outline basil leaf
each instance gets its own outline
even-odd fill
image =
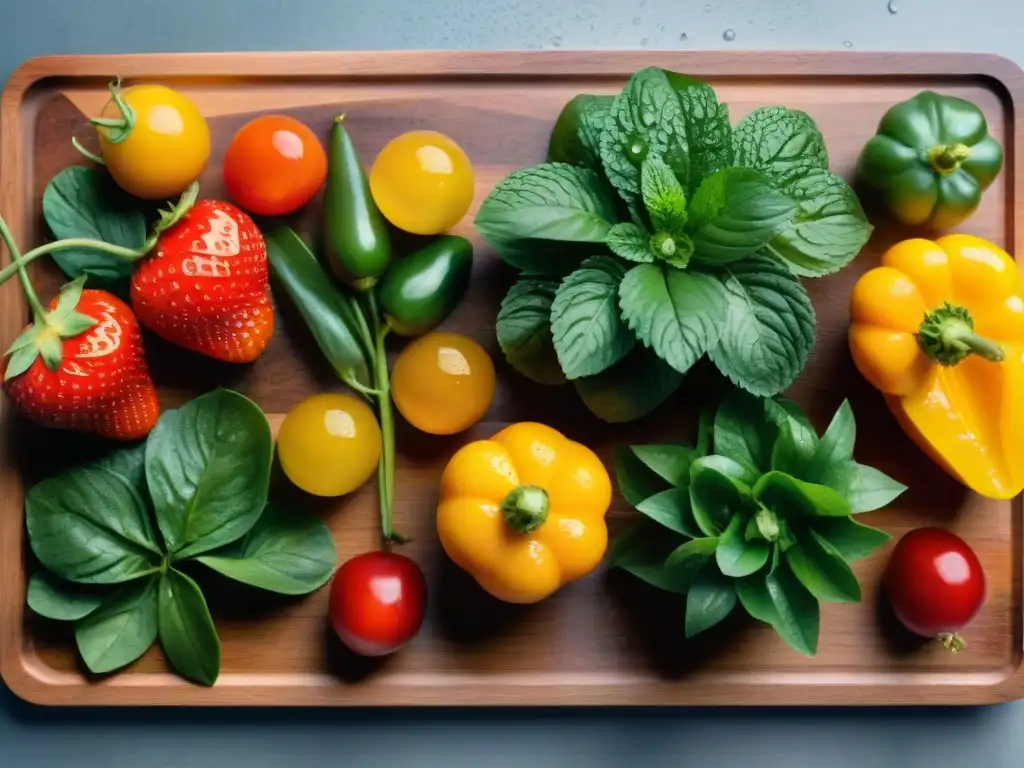
[[[580,94],[569,101],[560,114],[552,131],[548,152],[548,161],[564,163],[587,168],[597,173],[603,172],[599,149],[599,137],[613,100],[611,96]]]
[[[603,243],[616,216],[615,203],[599,177],[591,171],[562,163],[549,163],[513,172],[498,182],[481,205],[475,219],[475,226],[486,239],[493,243],[510,243],[524,239],[533,239],[593,243]]]
[[[689,207],[691,234],[695,250],[694,261],[714,265],[728,264],[749,256],[764,247],[796,213],[797,206],[789,197],[775,189],[764,175],[750,168],[733,167],[721,170],[705,179],[695,193]]]
[[[794,476],[806,477],[806,471],[812,460],[814,453],[814,445],[799,438],[794,432],[795,428],[793,424],[787,423],[780,428],[778,437],[773,447],[770,468]]]
[[[822,168],[814,168],[792,178],[779,189],[799,205],[795,216],[767,243],[765,252],[785,262],[795,275],[817,277],[834,273],[851,262],[869,240],[873,230],[853,189],[841,178]]]
[[[851,515],[851,507],[846,498],[828,486],[805,482],[778,471],[771,471],[762,476],[753,487],[754,498],[775,511],[782,511],[784,516],[802,515],[809,517],[843,517]]]
[[[645,444],[631,447],[633,454],[646,466],[672,486],[688,486],[690,478],[691,465],[699,456],[693,448],[681,445],[667,444]]]
[[[687,481],[687,487],[677,487],[652,495],[635,505],[637,511],[654,521],[678,533],[694,538],[704,536],[693,516],[690,503],[689,489]]]
[[[674,591],[681,594],[688,592],[698,572],[711,561],[718,545],[718,540],[714,537],[692,539],[678,546],[668,557],[665,562],[665,569],[675,587]]]
[[[29,608],[37,614],[46,618],[62,621],[75,621],[88,615],[98,608],[109,594],[105,591],[64,580],[43,569],[32,574],[27,589],[27,603]]]
[[[614,100],[600,138],[600,151],[606,177],[627,202],[636,201],[640,196],[640,168],[644,158],[659,154],[678,179],[688,179],[689,159],[685,121],[677,94],[670,85],[663,70],[651,66],[634,74],[625,88]]]
[[[686,272],[658,265],[646,264],[634,267],[626,274],[619,289],[619,299],[623,320],[642,342],[679,373],[686,373],[718,340],[720,331],[725,322],[728,305],[722,284],[712,276],[696,272]]]
[[[632,447],[620,446],[614,451],[614,468],[617,484],[621,493],[628,503],[635,507],[650,497],[669,489],[669,484],[656,474],[636,456]]]
[[[733,390],[720,403],[714,421],[714,447],[719,455],[727,456],[746,468],[756,476],[769,469],[772,450],[777,434],[777,426],[766,417],[766,401],[741,390]]]
[[[877,469],[851,461],[831,466],[821,479],[822,483],[835,490],[846,499],[850,506],[852,515],[872,511],[888,505],[906,490],[906,486],[896,481]]]
[[[677,546],[679,537],[654,524],[642,522],[615,539],[609,553],[609,562],[611,567],[618,568],[661,590],[685,594],[689,586],[689,581],[679,581],[678,575],[665,566],[667,557]]]
[[[886,532],[863,525],[849,518],[820,518],[813,521],[814,531],[831,545],[849,564],[869,555],[890,540],[892,536]]]
[[[255,526],[241,540],[196,558],[200,562],[227,577],[259,588],[287,595],[300,595],[309,593],[321,587],[333,574],[337,561],[337,552],[332,535],[322,520],[304,511],[269,503]]]
[[[809,481],[820,482],[827,476],[831,468],[852,461],[856,435],[856,427],[853,413],[848,401],[844,400],[815,448],[811,461],[803,477]]]
[[[741,513],[744,507],[743,492],[737,481],[715,467],[713,462],[709,463],[710,457],[703,457],[693,462],[691,469],[690,492],[691,507],[694,518],[701,530],[708,536],[719,536],[725,530],[733,516]]]
[[[491,243],[503,261],[518,270],[534,277],[562,278],[578,268],[583,261],[593,255],[596,246],[590,243],[572,243],[563,241],[531,239],[516,239],[505,242],[495,242]]]
[[[140,203],[119,188],[107,172],[79,166],[73,166],[64,169],[51,180],[44,191],[42,202],[43,216],[56,239],[85,238],[139,250],[144,244],[147,236],[145,216]],[[91,248],[69,248],[52,253],[53,260],[69,278],[90,275],[109,280],[122,280],[130,277],[134,269],[134,263]]]
[[[566,379],[560,367],[554,347],[551,329],[551,307],[559,284],[549,280],[522,278],[511,287],[503,300],[496,321],[496,335],[498,343],[508,361],[517,372],[540,384],[555,385],[564,383]]]
[[[631,353],[610,368],[594,376],[583,377],[573,381],[574,387],[589,410],[605,422],[618,423],[632,421],[648,415],[665,402],[679,387],[683,376],[650,351],[637,344]]]
[[[719,571],[715,564],[708,562],[696,574],[688,591],[685,618],[685,634],[688,639],[707,630],[723,621],[733,610],[737,602],[737,596],[734,582]]]
[[[838,550],[827,541],[812,530],[810,530],[785,552],[785,557],[794,575],[815,598],[827,602],[859,602],[861,598],[861,589],[856,577]]]
[[[609,232],[606,243],[609,249],[617,256],[626,260],[638,263],[650,263],[654,261],[655,257],[651,249],[650,237],[646,231],[634,223],[620,223],[614,225]]]
[[[581,267],[566,278],[558,288],[551,307],[551,331],[559,363],[566,378],[570,380],[598,374],[622,359],[635,346],[636,338],[623,323],[618,307],[619,286],[626,272],[620,262],[610,256],[595,256],[585,261]]]
[[[89,670],[98,674],[109,672],[127,665],[142,656],[153,643],[157,635],[157,576],[151,575],[145,578],[126,583],[103,602],[100,607],[77,622],[75,626],[76,643],[81,656]]]
[[[215,548],[240,538],[256,523],[266,503],[273,448],[269,424],[261,409],[249,399],[231,390],[219,389],[192,400],[179,409],[165,412],[149,436],[146,448],[146,473],[156,512],[157,521],[169,552],[180,560]]]
[[[162,575],[159,586],[158,621],[160,642],[166,656],[177,672],[187,679],[209,687],[215,683],[220,671],[220,642],[204,597],[198,586],[191,578],[171,567]]]
[[[809,297],[800,282],[777,262],[762,256],[755,256],[721,269],[719,277],[726,290],[727,315],[717,344],[708,350],[709,357],[724,375],[741,388],[758,395],[774,395],[790,386],[805,366],[809,351],[814,342],[815,316]]]
[[[152,525],[142,473],[143,446],[116,452],[95,463],[73,469],[42,481],[31,488],[26,497],[26,524],[31,548],[44,566],[58,576],[70,581],[98,584],[124,582],[154,572],[160,565],[162,552]]]
[[[782,562],[776,568],[768,568],[736,582],[737,593],[743,607],[752,617],[772,625],[781,638],[796,650],[809,656],[816,655],[820,626],[820,608],[817,601],[796,578],[786,563]]]
[[[827,169],[829,162],[824,138],[814,122],[807,113],[778,106],[758,108],[745,116],[737,125],[733,132],[733,147],[734,161],[737,165],[749,167],[762,172],[777,184],[783,184],[793,177],[815,168]]]
[[[745,497],[750,495],[750,486],[757,481],[761,474],[726,456],[714,454],[701,457],[701,465],[706,468],[711,468],[732,479],[738,481],[737,486]]]
[[[725,576],[736,578],[745,577],[761,569],[769,558],[769,545],[767,541],[758,539],[747,541],[744,536],[744,517],[740,514],[734,514],[719,539],[719,545],[715,552],[718,568]]]
[[[660,156],[648,154],[641,167],[641,191],[643,202],[650,217],[654,231],[672,233],[681,232],[687,221],[686,196],[684,189],[670,168]]]
[[[727,106],[718,102],[715,92],[709,85],[695,81],[682,85],[669,73],[669,81],[677,90],[687,128],[687,136],[690,154],[690,167],[687,189],[692,195],[704,180],[719,170],[733,165],[732,134]]]

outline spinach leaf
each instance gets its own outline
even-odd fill
[[[768,470],[773,446],[777,433],[775,425],[766,418],[766,401],[741,390],[734,390],[723,399],[718,408],[714,421],[714,444],[716,453],[731,458],[757,476]]]
[[[665,491],[652,495],[635,505],[637,511],[654,521],[672,530],[689,537],[698,538],[704,535],[694,519],[691,506],[687,479],[687,486],[671,488]]]
[[[646,444],[631,447],[633,454],[646,466],[672,486],[685,486],[689,484],[692,462],[700,457],[696,450],[687,446],[672,444]]]
[[[639,226],[633,223],[620,223],[614,225],[609,232],[606,243],[608,247],[616,256],[629,261],[640,263],[649,263],[654,261],[654,254],[651,248],[651,239],[648,233]]]
[[[703,457],[694,461],[691,467],[690,494],[691,507],[695,521],[706,536],[720,537],[734,516],[742,513],[745,505],[744,492],[736,479],[726,474],[710,459],[714,457]]]
[[[829,543],[849,564],[869,555],[892,538],[889,533],[860,524],[849,518],[819,518],[814,521],[814,531]]]
[[[649,155],[641,164],[641,179],[640,183],[642,199],[655,231],[673,233],[682,232],[688,218],[686,208],[686,195],[683,187],[670,168],[659,155]]]
[[[859,602],[861,598],[861,589],[856,577],[839,551],[825,539],[817,534],[811,529],[786,551],[785,557],[794,575],[813,596],[825,602]]]
[[[755,573],[765,565],[769,556],[769,545],[767,541],[759,539],[748,541],[744,536],[745,520],[741,514],[734,514],[721,536],[715,553],[718,568],[723,575],[734,578],[741,578]]]
[[[322,520],[304,511],[270,502],[254,527],[241,540],[195,558],[205,565],[234,580],[281,594],[296,595],[306,594],[319,588],[332,576],[337,562],[337,553],[332,535]]]
[[[848,461],[830,467],[821,480],[823,484],[835,490],[847,500],[853,514],[873,511],[888,505],[906,490],[906,486],[891,478],[879,470],[853,461]]]
[[[273,448],[269,424],[260,407],[235,391],[219,389],[194,399],[179,409],[165,412],[149,437],[146,448],[146,474],[159,526],[168,550],[177,559],[185,559],[239,539],[256,523],[266,503]]]
[[[734,581],[723,575],[718,569],[715,563],[708,562],[696,574],[688,591],[685,618],[685,632],[687,639],[707,630],[723,621],[733,610],[737,602],[737,596]]]
[[[808,470],[813,460],[816,444],[809,439],[810,433],[802,428],[794,421],[787,421],[780,426],[777,438],[772,450],[770,468],[797,477],[808,478]]]
[[[722,283],[714,277],[696,272],[686,272],[659,265],[643,264],[632,268],[625,276],[619,289],[619,301],[623,319],[640,340],[677,371],[685,374],[718,340],[720,331],[725,324],[728,305]]]
[[[737,487],[741,489],[745,498],[750,495],[750,486],[756,482],[760,473],[726,456],[715,454],[701,457],[703,467],[712,468],[729,478],[738,481]]]
[[[157,635],[157,575],[150,576],[124,584],[95,610],[77,622],[75,626],[76,643],[83,661],[92,672],[102,674],[122,667],[138,659],[153,643]]]
[[[678,546],[665,561],[665,569],[676,588],[672,591],[680,593],[687,593],[691,587],[696,576],[712,559],[718,546],[718,539],[714,537],[692,539]]]
[[[79,166],[72,166],[64,169],[51,180],[44,191],[42,202],[43,216],[56,239],[75,238],[93,239],[137,250],[144,245],[147,235],[145,217],[140,203],[119,188],[107,172]],[[70,279],[85,274],[107,279],[125,279],[131,275],[135,265],[131,262],[93,249],[83,248],[70,248],[53,253],[54,261]]]
[[[633,421],[649,414],[666,401],[679,387],[682,381],[682,374],[672,368],[649,350],[637,345],[630,354],[608,369],[596,375],[576,379],[573,383],[577,392],[589,410],[605,422],[618,423]]]
[[[191,578],[171,567],[162,576],[159,583],[158,622],[160,642],[166,656],[173,667],[185,678],[203,685],[212,686],[220,673],[220,642],[204,597],[198,586]]]
[[[758,108],[741,119],[733,132],[733,146],[734,162],[738,165],[759,170],[777,184],[784,184],[793,177],[813,168],[828,169],[828,156],[823,136],[810,116],[803,112],[779,106]]]
[[[619,286],[626,272],[620,261],[608,256],[595,256],[584,262],[581,268],[569,275],[558,288],[551,307],[551,332],[560,367],[568,380],[599,374],[620,360],[635,346],[636,338],[623,323],[618,307]]]
[[[566,379],[560,367],[553,343],[551,327],[551,310],[558,284],[550,280],[522,278],[510,288],[503,300],[496,321],[496,334],[498,343],[506,358],[513,368],[526,377],[541,384],[555,385],[564,383]]]
[[[764,175],[750,168],[733,167],[721,170],[705,179],[695,193],[689,207],[689,215],[695,262],[716,265],[726,264],[737,261],[753,254],[769,243],[797,211],[797,205],[789,197],[775,189]]]
[[[117,452],[95,463],[70,470],[37,483],[26,495],[26,525],[32,550],[46,568],[64,579],[82,583],[117,583],[141,577],[157,570],[163,555],[152,526],[141,471],[144,447],[140,446]]]
[[[796,650],[809,656],[816,655],[820,625],[820,608],[818,602],[795,577],[784,561],[775,566],[761,571],[736,582],[738,597],[745,610],[753,617],[773,626],[783,640]]]
[[[813,168],[791,178],[780,189],[799,205],[795,215],[767,244],[765,252],[785,262],[796,275],[814,277],[832,274],[850,263],[869,240],[873,230],[853,189],[841,178],[822,168]]]
[[[614,540],[609,552],[609,562],[611,567],[618,568],[661,590],[684,594],[689,587],[689,582],[685,580],[679,581],[679,574],[675,574],[665,566],[668,555],[673,552],[679,543],[680,537],[648,521],[642,521]],[[653,535],[656,528],[657,535]]]
[[[497,183],[480,207],[475,219],[476,227],[489,242],[506,244],[525,239],[534,239],[594,243],[603,243],[611,226],[616,220],[615,202],[598,176],[590,170],[561,163],[549,163],[514,172]]]
[[[560,113],[552,132],[548,150],[548,161],[566,163],[586,168],[598,173],[603,172],[599,148],[600,133],[607,118],[614,97],[600,95],[580,94],[569,101]]]
[[[803,478],[817,483],[827,475],[830,468],[853,459],[853,453],[856,437],[856,427],[853,412],[848,400],[844,400],[834,415],[828,427],[815,448],[811,464]]]
[[[686,126],[690,157],[689,177],[686,181],[688,193],[693,194],[704,179],[722,169],[733,165],[732,133],[727,105],[719,103],[713,89],[706,84],[695,81],[679,87],[670,73],[669,80],[677,89],[677,94],[680,101]]]
[[[689,179],[689,154],[686,133],[686,125],[678,96],[669,83],[664,71],[653,66],[635,73],[625,88],[614,100],[600,138],[600,152],[607,178],[627,202],[635,202],[640,196],[640,169],[644,160],[651,155],[659,155],[678,179]]]
[[[851,513],[851,507],[846,498],[828,486],[805,482],[778,471],[771,471],[762,476],[753,487],[754,498],[769,508],[786,512],[786,516],[802,515],[808,517],[848,517]]]
[[[38,615],[55,620],[64,621],[74,621],[90,614],[100,606],[109,594],[104,590],[70,582],[55,576],[45,569],[41,569],[32,574],[27,591],[27,606]]]
[[[809,351],[814,341],[815,317],[809,297],[800,282],[782,266],[773,260],[763,256],[754,256],[723,268],[717,275],[726,289],[727,301],[727,314],[717,345],[709,349],[708,354],[719,370],[738,386],[756,395],[773,395],[789,387],[805,366]]]
[[[616,483],[625,500],[635,508],[645,500],[670,488],[669,484],[639,459],[631,446],[619,446],[614,453],[614,468]]]

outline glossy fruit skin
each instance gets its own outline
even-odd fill
[[[44,426],[89,432],[111,439],[131,441],[145,437],[154,427],[159,416],[157,394],[149,373],[144,353],[140,326],[128,305],[107,291],[83,289],[76,311],[98,320],[95,325],[83,333],[62,341],[62,359],[57,371],[49,370],[40,356],[25,373],[5,382],[4,387],[16,409],[26,417]],[[55,297],[49,308],[54,309],[58,301]]]
[[[415,636],[424,621],[427,604],[427,585],[423,572],[413,560],[400,554],[382,551],[364,553],[345,562],[335,575],[330,589],[329,612],[332,626],[341,641],[352,651],[363,656],[378,657],[393,653]]]
[[[269,216],[283,215],[294,212],[312,200],[323,186],[327,175],[327,157],[322,143],[306,125],[290,117],[281,115],[268,115],[256,118],[239,129],[226,150],[223,162],[223,176],[230,196],[234,202],[251,213]]]
[[[435,131],[418,130],[400,135],[387,144],[377,156],[370,173],[370,186],[374,200],[382,214],[397,228],[414,234],[435,235],[451,229],[465,216],[474,197],[474,175],[471,163],[465,152],[451,138]]]
[[[896,616],[911,631],[923,637],[935,637],[960,631],[976,617],[986,599],[986,579],[979,559],[970,547],[955,534],[938,528],[927,527],[911,531],[900,539],[891,556],[884,578],[885,589]]]
[[[273,335],[275,320],[270,294],[266,247],[262,236],[252,219],[233,205],[218,201],[200,200],[188,211],[179,222],[161,234],[155,248],[137,267],[131,279],[131,297],[134,310],[143,325],[169,342],[215,359],[238,363],[251,362],[261,355]]]
[[[472,339],[455,333],[435,332],[421,337],[404,348],[392,366],[391,389],[394,402],[402,416],[414,427],[429,434],[446,435],[464,431],[481,419],[491,405],[495,391],[495,373],[493,363],[484,349]]]
[[[362,486],[376,470],[382,447],[381,431],[374,413],[365,402],[351,395],[342,393],[325,393],[307,397],[288,413],[281,425],[277,441],[277,454],[283,470],[293,484],[310,494],[325,497],[335,497],[347,494]]]
[[[107,168],[119,186],[136,197],[152,200],[167,200],[177,196],[203,173],[209,157],[211,141],[207,122],[191,99],[172,89],[159,85],[139,85],[123,90],[122,97],[135,113],[135,122],[127,138],[117,143],[109,140],[116,132],[103,127],[97,127],[102,155]],[[102,118],[119,119],[122,114],[112,99],[103,109]]]
[[[465,238],[449,235],[439,237],[418,251],[395,262],[388,270],[379,286],[379,300],[389,326],[400,335],[408,337],[420,336],[436,327],[454,310],[466,292],[472,272],[473,258],[472,244]]]
[[[392,255],[390,235],[387,225],[372,197],[368,180],[352,141],[340,116],[333,122],[329,143],[328,172],[324,196],[324,248],[327,261],[336,277],[357,290],[366,290],[372,287],[390,264]]]

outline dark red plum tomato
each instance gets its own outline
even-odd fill
[[[424,619],[427,602],[427,585],[423,572],[414,561],[403,555],[382,551],[364,553],[345,562],[335,575],[330,589],[329,612],[332,625],[339,638],[350,650],[360,655],[374,657],[387,655],[400,648],[416,635]]]
[[[986,580],[980,561],[972,549],[956,534],[934,527],[926,527],[911,531],[899,540],[890,559],[884,578],[884,586],[895,615],[912,632],[923,637],[938,638],[951,650],[959,652],[965,645],[959,634],[977,615],[986,599]]]

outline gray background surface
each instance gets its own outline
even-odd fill
[[[0,766],[158,768],[300,766],[473,766],[531,768],[551,766],[680,766],[825,768],[956,765],[977,768],[1018,768],[1024,764],[1024,703],[973,709],[575,711],[551,713],[522,710],[491,711],[359,712],[341,710],[177,711],[63,711],[26,707],[0,686]],[[830,0],[741,0],[185,0],[0,0],[0,82],[24,59],[45,54],[232,50],[625,48],[982,51],[1024,60],[1020,39],[1024,10],[1019,0],[892,0]]]

